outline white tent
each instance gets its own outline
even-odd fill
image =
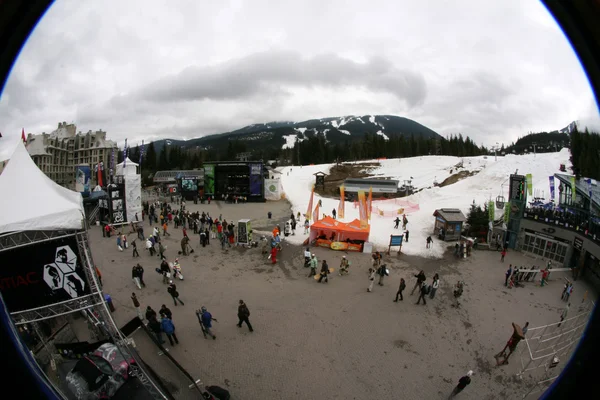
[[[19,142],[9,162],[0,177],[0,234],[19,231],[38,230],[69,230],[82,229],[85,215],[81,193],[69,190],[57,184],[45,175],[34,163],[23,143]]]
[[[132,175],[136,175],[137,173],[137,167],[140,165],[132,161],[127,157],[125,162],[120,163],[116,167],[116,175],[125,175],[123,176]],[[125,167],[125,172],[123,169],[124,165]]]

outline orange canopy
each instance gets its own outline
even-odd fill
[[[312,224],[310,228],[311,231],[310,236],[311,241],[315,239],[319,236],[325,234],[329,240],[333,232],[335,241],[344,241],[348,239],[355,240],[361,240],[368,241],[370,231],[370,227],[368,224],[366,228],[361,228],[360,223],[358,219],[348,223],[342,222],[332,218],[332,217],[327,216],[322,219]]]

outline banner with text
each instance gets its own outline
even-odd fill
[[[338,218],[342,220],[345,216],[345,190],[344,185],[340,186],[340,202],[338,206]]]
[[[550,196],[551,196],[550,200],[553,201],[555,198],[555,178],[554,176],[550,176],[549,178],[550,190]]]
[[[573,203],[575,202],[576,198],[576,182],[575,177],[570,177],[571,186],[572,194],[572,199]]]
[[[532,174],[528,174],[526,175],[527,185],[527,191],[529,196],[532,196],[533,194],[533,187]]]
[[[365,192],[361,190],[358,193],[359,211],[361,228],[366,228],[368,225],[368,219],[367,208]]]
[[[504,213],[504,221],[507,225],[508,224],[510,216],[511,204],[512,203],[508,202],[505,204]]]
[[[495,219],[495,205],[494,201],[489,200],[488,207],[489,221],[494,221]]]
[[[310,220],[312,212],[313,203],[314,197],[314,190],[315,188],[313,184],[312,188],[309,202],[308,207],[306,213],[306,219]]]

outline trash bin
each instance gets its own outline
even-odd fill
[[[271,219],[272,217],[272,213],[270,212],[268,212],[268,219]]]
[[[104,298],[111,312],[114,312],[115,310],[115,308],[112,302],[111,296],[107,294],[104,294]]]

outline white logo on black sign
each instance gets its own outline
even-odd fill
[[[84,295],[85,285],[85,281],[76,273],[77,261],[77,257],[68,245],[56,248],[54,263],[44,265],[43,279],[53,291],[63,289],[73,298]]]

